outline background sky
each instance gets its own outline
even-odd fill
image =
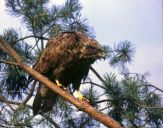
[[[145,72],[149,71],[151,75],[148,79],[151,83],[163,89],[163,25],[163,21],[162,15],[163,17],[163,11],[162,7],[163,3],[162,0],[80,0],[83,7],[82,13],[84,17],[88,18],[89,25],[93,27],[95,31],[96,35],[96,39],[102,44],[108,45],[113,47],[116,42],[123,40],[127,40],[131,41],[136,49],[134,61],[129,67],[130,71],[142,74]],[[21,23],[19,19],[17,18],[10,17],[5,10],[4,0],[0,0],[0,35],[4,29],[11,27],[18,29],[20,28],[24,35],[28,34],[28,33]],[[116,69],[112,69],[108,66],[108,62],[104,61],[102,62],[97,62],[95,66],[98,71],[103,74],[107,72],[114,71]],[[65,0],[50,0],[58,4],[62,4]]]
[[[117,41],[128,40],[132,42],[136,50],[134,61],[129,68],[131,72],[136,72],[142,74],[148,71],[152,75],[148,79],[151,83],[163,89],[163,34],[162,30],[163,21],[162,23],[163,17],[162,19],[163,14],[162,7],[162,0],[80,0],[83,7],[82,13],[84,17],[88,18],[89,25],[93,27],[96,34],[96,38],[101,44],[110,45],[112,48]],[[13,27],[17,29],[21,28],[25,34],[29,33],[24,29],[24,31],[19,19],[17,18],[10,17],[5,10],[4,4],[4,0],[0,0],[0,32],[1,34],[5,28]],[[109,66],[108,68],[108,64],[105,60],[105,62],[98,62],[98,65],[96,65],[97,70],[103,74],[106,72],[113,71]],[[58,4],[62,4],[65,0],[53,0]]]
[[[94,27],[96,34],[97,39],[100,43],[112,46],[118,41],[123,40],[128,40],[132,42],[136,48],[136,52],[135,56],[134,61],[130,67],[130,72],[137,72],[142,74],[145,72],[149,71],[151,75],[148,79],[154,84],[158,86],[163,89],[163,39],[162,24],[163,26],[162,18],[163,14],[162,9],[162,0],[106,0],[82,0],[83,7],[83,15],[87,17],[90,24]]]

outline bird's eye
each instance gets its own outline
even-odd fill
[[[89,49],[93,49],[91,50],[95,49],[96,49],[96,48],[90,45],[86,47]]]

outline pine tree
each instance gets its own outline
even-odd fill
[[[124,127],[148,127],[146,126],[155,127],[161,127],[163,124],[163,107],[161,97],[157,92],[163,93],[163,91],[150,83],[145,78],[149,75],[146,73],[144,74],[132,73],[127,69],[128,64],[132,62],[135,53],[135,49],[130,41],[126,40],[120,42],[112,48],[108,46],[102,46],[107,55],[108,68],[116,68],[120,71],[121,80],[117,79],[117,75],[111,72],[107,72],[104,76],[97,72],[95,68],[91,67],[91,70],[99,80],[99,83],[94,83],[92,78],[88,77],[86,81],[82,83],[88,86],[82,91],[86,98],[89,99],[90,104],[99,110],[107,114],[116,120]],[[22,24],[26,27],[30,34],[25,37],[22,37],[20,32],[13,29],[4,30],[4,32],[1,36],[23,57],[23,61],[32,66],[35,62],[45,47],[48,39],[55,36],[64,31],[80,31],[92,37],[95,37],[93,29],[87,24],[87,19],[83,18],[81,11],[82,7],[78,0],[68,0],[61,6],[54,5],[50,7],[48,6],[49,0],[6,0],[5,3],[10,15],[21,18]],[[93,119],[86,114],[76,108],[71,104],[60,97],[57,102],[52,112],[33,117],[32,113],[31,104],[27,103],[30,98],[35,96],[36,87],[29,83],[28,78],[29,75],[21,69],[15,66],[6,63],[4,62],[13,60],[4,52],[0,50],[0,86],[1,84],[0,93],[0,127],[62,127],[67,128],[72,127],[76,128],[81,127],[87,127],[96,128],[102,126],[99,122]],[[33,44],[29,43],[26,39],[31,39]],[[71,92],[71,86],[69,88]]]

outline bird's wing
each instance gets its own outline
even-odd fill
[[[49,40],[46,47],[43,51],[39,59],[36,63],[33,68],[42,74],[44,74],[48,73],[48,71],[56,68],[57,66],[58,65],[63,62],[66,56],[68,56],[69,52],[74,48],[77,42],[76,39],[75,34],[71,33],[63,33],[58,36]],[[66,59],[68,59],[67,57]]]

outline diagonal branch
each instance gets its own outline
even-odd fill
[[[0,49],[4,52],[5,52],[11,56],[9,57],[12,57],[17,63],[21,63],[22,61],[22,59],[10,45],[5,41],[4,41],[2,37],[0,37]]]
[[[32,69],[27,65],[23,63],[21,58],[11,46],[5,41],[1,38],[0,39],[0,49],[7,53],[8,54],[17,62],[19,67],[21,68],[29,74],[34,78],[46,86],[59,95],[63,97],[63,98],[71,103],[78,108],[78,109],[83,111],[90,115],[90,116],[96,120],[100,121],[102,123],[106,126],[110,128],[121,128],[121,126],[114,120],[110,117],[94,108],[89,104],[88,105],[87,101],[81,101],[75,98],[67,91],[61,88],[60,88],[50,81],[45,77],[33,69]]]
[[[104,82],[104,80],[95,69],[91,66],[90,69],[99,79],[103,84]]]

